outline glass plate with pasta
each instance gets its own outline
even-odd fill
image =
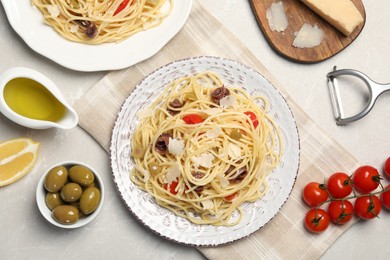
[[[44,0],[24,0],[20,1],[6,0],[1,0],[8,19],[12,27],[31,49],[42,55],[67,68],[79,71],[99,71],[123,69],[146,59],[154,55],[171,39],[175,36],[184,25],[189,15],[192,5],[192,0],[179,1],[171,0],[142,0],[104,1]],[[139,13],[146,13],[136,21],[131,20],[132,12]],[[154,8],[161,9],[161,14],[149,11]],[[146,18],[151,16],[159,18],[152,22]],[[111,5],[111,8],[105,9],[99,5]],[[154,7],[155,2],[158,7]]]
[[[214,246],[234,241],[249,235],[268,223],[278,212],[289,196],[296,179],[299,162],[299,138],[294,118],[285,100],[275,87],[263,76],[251,68],[236,61],[215,57],[195,57],[174,62],[160,68],[143,79],[125,101],[119,113],[113,130],[111,144],[111,162],[114,180],[121,197],[135,217],[145,225],[165,238],[181,243],[198,246]]]

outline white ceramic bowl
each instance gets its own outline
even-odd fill
[[[96,218],[101,210],[104,202],[105,194],[105,190],[103,182],[97,171],[90,166],[81,162],[77,161],[66,161],[54,165],[47,169],[45,173],[41,177],[38,183],[36,191],[36,199],[38,207],[41,213],[46,220],[52,224],[58,227],[66,229],[72,229],[81,227],[88,224]],[[76,222],[72,224],[62,224],[58,222],[54,219],[52,215],[52,211],[48,208],[45,201],[45,197],[47,192],[44,186],[44,181],[46,176],[51,169],[57,166],[63,166],[68,169],[74,165],[80,165],[86,167],[92,171],[95,176],[95,181],[96,187],[100,188],[101,196],[100,201],[98,206],[96,210],[92,214],[83,216]]]

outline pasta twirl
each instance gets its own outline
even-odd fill
[[[44,17],[45,23],[52,27],[62,36],[71,41],[89,44],[98,44],[108,42],[119,42],[141,31],[155,27],[162,23],[163,19],[171,13],[173,8],[173,0],[31,0],[32,4],[36,6],[42,13]]]
[[[225,86],[218,74],[207,71],[195,75],[183,77],[169,84],[157,100],[152,103],[150,107],[138,113],[140,120],[131,140],[131,149],[135,167],[130,175],[133,182],[154,197],[158,204],[187,219],[194,223],[231,226],[240,222],[243,212],[241,207],[244,202],[254,202],[267,192],[267,183],[264,177],[278,165],[282,152],[282,141],[278,126],[267,113],[268,103],[264,97],[260,96],[251,97],[244,89],[232,86]]]

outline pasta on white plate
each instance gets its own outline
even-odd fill
[[[31,0],[31,3],[41,11],[44,17],[45,23],[52,27],[61,35],[68,40],[88,44],[98,44],[122,41],[137,33],[160,25],[167,16],[172,12],[174,3],[173,0]]]
[[[267,192],[267,184],[265,177],[278,165],[282,152],[282,142],[279,128],[267,112],[269,104],[264,96],[250,96],[243,88],[225,85],[219,75],[210,71],[200,73],[180,78],[169,84],[158,98],[149,107],[138,112],[140,122],[133,134],[131,142],[131,154],[136,164],[130,175],[133,182],[154,197],[158,204],[196,224],[205,224],[231,226],[240,222],[243,213],[242,204],[246,202],[255,202]]]

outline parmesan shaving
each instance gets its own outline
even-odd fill
[[[142,172],[144,173],[144,179],[143,180],[145,183],[149,180],[150,176],[150,172],[146,170],[147,171]]]
[[[272,31],[283,32],[288,26],[288,22],[286,14],[284,9],[283,2],[279,2],[275,3],[271,3],[273,4],[267,9],[266,13],[266,17],[268,21],[269,26],[271,30]]]
[[[206,168],[210,168],[212,165],[212,161],[214,160],[215,156],[209,153],[203,153],[198,156],[194,156],[190,159],[195,163],[195,165],[204,167]]]
[[[229,143],[228,148],[228,155],[233,159],[237,159],[241,157],[241,150],[240,146],[237,145],[233,143]]]
[[[69,26],[71,34],[72,33],[76,33],[78,31],[79,27],[77,24],[70,24]]]
[[[208,209],[212,209],[214,206],[214,205],[213,201],[209,199],[210,200],[205,200],[201,202],[202,206],[204,210]]]
[[[168,150],[169,152],[170,153],[174,155],[182,155],[184,152],[184,140],[180,140],[169,138]]]
[[[219,108],[210,108],[205,110],[204,109],[204,113],[205,113],[211,116],[216,115],[223,112],[223,110]]]
[[[217,138],[218,136],[222,134],[222,130],[221,127],[218,126],[210,130],[206,131],[206,133],[205,133],[207,137],[209,137],[211,139]]]
[[[233,96],[233,95],[230,95],[226,96],[221,99],[220,100],[220,104],[222,108],[227,108],[231,107],[236,108],[237,106],[237,102],[236,97]]]
[[[141,119],[147,118],[153,115],[153,111],[149,108],[144,108],[146,109],[139,110],[137,113],[138,118]]]
[[[167,173],[166,176],[166,180],[168,184],[170,184],[174,181],[176,181],[179,177],[181,173],[180,169],[180,165],[177,163],[176,163],[172,165],[173,166],[169,168]]]
[[[229,184],[229,182],[227,178],[222,174],[221,174],[219,175],[218,175],[221,185],[223,188],[227,187]]]
[[[305,23],[301,28],[293,42],[293,46],[299,48],[310,48],[315,47],[321,44],[323,37],[323,30],[319,29],[317,25],[313,26],[310,25]]]
[[[48,4],[47,9],[50,14],[51,18],[57,18],[59,16],[60,12],[59,7],[56,5],[49,5]]]

